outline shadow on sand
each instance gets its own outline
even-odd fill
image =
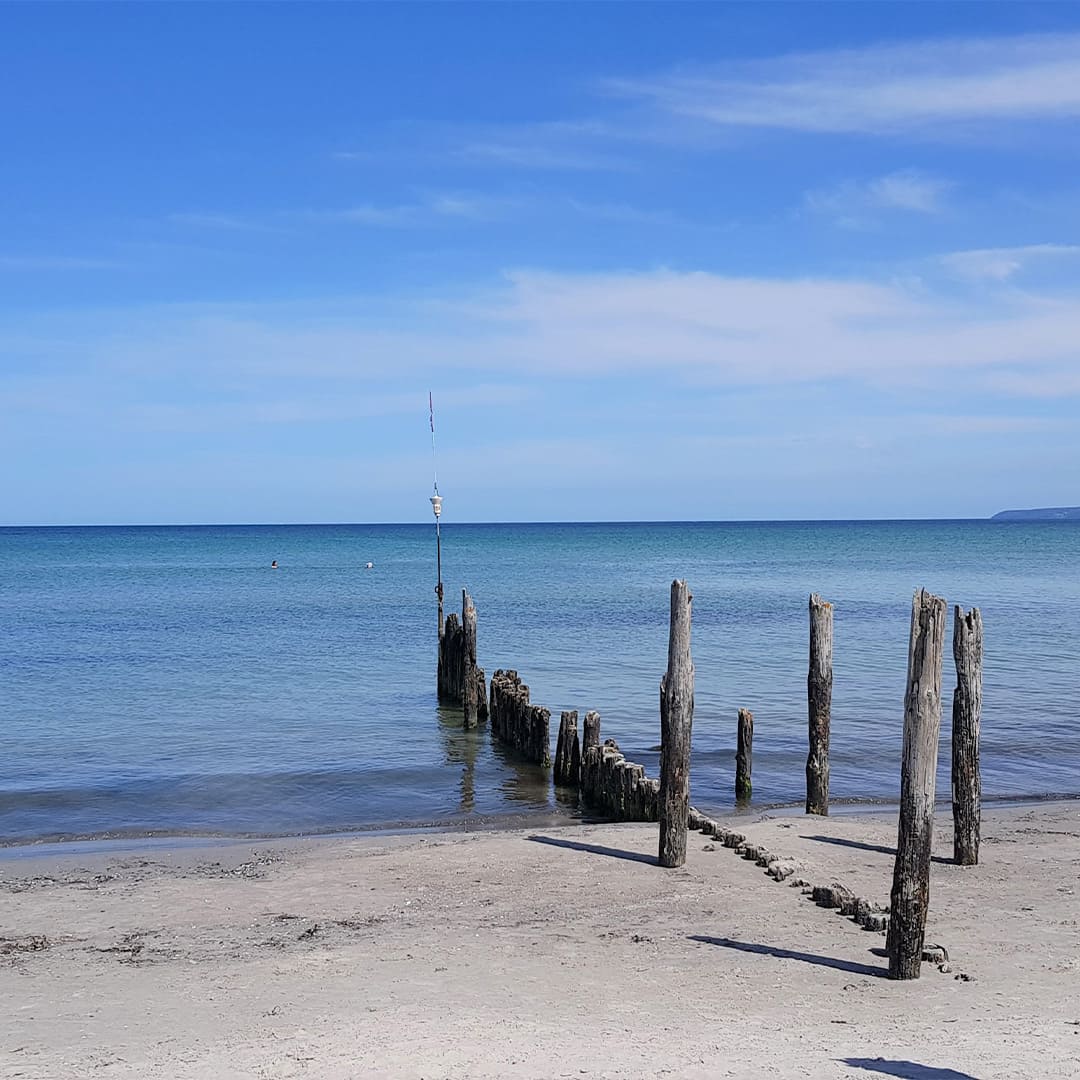
[[[895,858],[896,848],[884,845],[878,845],[842,838],[819,835],[801,835],[800,839],[824,843],[888,855]],[[932,861],[939,864],[955,865],[954,859],[937,856],[932,856]]]
[[[838,1060],[850,1067],[906,1080],[979,1080],[971,1074],[950,1069],[928,1066],[909,1061],[878,1058],[847,1058]]]
[[[654,866],[658,864],[658,857],[597,845],[545,836],[539,835],[530,835],[527,840],[539,843],[557,847],[648,864]]]
[[[832,968],[854,974],[873,977],[887,977],[887,969],[864,964],[770,946],[743,942],[727,938],[698,935],[691,935],[690,940],[750,953],[769,956],[781,959],[791,959],[820,966]]]

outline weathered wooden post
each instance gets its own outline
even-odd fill
[[[478,689],[476,678],[477,644],[477,611],[467,590],[462,589],[463,662],[462,700],[464,715],[463,725],[466,730],[477,727],[479,711]]]
[[[558,786],[579,787],[581,754],[577,726],[578,714],[576,710],[562,711],[554,767],[554,781]]]
[[[549,735],[550,711],[530,703],[528,686],[523,683],[516,671],[499,669],[492,675],[489,714],[492,736],[513,747],[534,763],[546,768],[551,766]]]
[[[737,802],[742,803],[749,802],[752,796],[752,782],[751,777],[752,767],[753,715],[749,709],[741,708],[738,711],[738,728],[736,762],[735,794]]]
[[[905,698],[899,829],[891,898],[887,945],[890,978],[911,979],[919,978],[929,900],[929,879],[933,830],[936,771],[940,728],[942,663],[946,618],[946,601],[921,589],[915,593],[912,608],[907,689]]]
[[[591,747],[600,747],[600,730],[601,718],[599,713],[595,711],[590,711],[585,714],[581,750],[582,760],[586,751]]]
[[[976,608],[965,614],[962,607],[956,606],[954,616],[953,652],[957,673],[957,684],[953,699],[952,724],[952,787],[954,830],[954,861],[961,865],[977,865],[980,839],[980,815],[981,791],[979,753],[982,693],[983,628],[980,610]]]
[[[661,748],[659,806],[659,864],[663,867],[679,867],[685,863],[689,801],[689,777],[694,691],[694,670],[690,649],[692,597],[685,580],[674,580],[671,588],[668,666],[661,682]]]
[[[808,676],[809,750],[806,767],[806,814],[827,815],[829,806],[829,752],[833,674],[833,606],[816,594],[812,594],[809,601],[810,627],[809,668]]]

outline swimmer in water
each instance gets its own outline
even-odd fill
[[[276,560],[273,560],[271,564],[271,568],[274,569],[278,569],[278,564]]]

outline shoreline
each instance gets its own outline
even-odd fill
[[[143,851],[196,848],[218,848],[255,843],[283,843],[371,838],[404,835],[494,833],[541,827],[568,828],[615,824],[614,820],[578,811],[558,813],[541,810],[424,821],[383,822],[344,828],[329,827],[324,831],[220,833],[200,831],[111,831],[87,834],[53,834],[35,838],[0,838],[0,863],[44,855],[115,853],[137,854]],[[804,816],[801,801],[739,807],[727,806],[718,809],[706,804],[698,808],[717,821],[744,821],[762,814]],[[983,811],[1035,805],[1050,806],[1080,802],[1080,794],[1058,792],[1035,795],[982,796]],[[830,817],[898,813],[897,800],[861,798],[830,801]],[[935,801],[935,817],[950,810],[951,797],[943,797]]]
[[[696,1080],[764,1075],[813,1078],[937,1075],[982,1079],[1071,1075],[1080,1047],[1080,1020],[1073,991],[1080,968],[1075,897],[1080,893],[1080,802],[985,808],[980,866],[953,865],[949,814],[937,816],[927,942],[949,953],[945,963],[924,963],[920,980],[899,984],[885,978],[884,939],[699,833],[689,834],[686,866],[666,871],[656,865],[657,825],[632,823],[315,839],[164,849],[148,858],[120,852],[0,863],[0,993],[15,1004],[0,1032],[0,1047],[14,1076],[164,1080],[419,1078],[650,1078],[667,1072]],[[824,818],[775,811],[745,815],[738,831],[797,866],[795,880],[844,886],[870,902],[888,903],[896,818],[879,810]]]

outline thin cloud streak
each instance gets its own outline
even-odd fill
[[[1004,396],[1054,400],[1072,397],[1080,397],[1080,371],[1075,370],[1079,361],[1068,367],[1020,372],[1011,371],[991,374],[986,383],[991,389]]]
[[[328,395],[316,388],[299,392],[287,398],[250,396],[240,401],[212,404],[141,403],[118,410],[117,419],[126,425],[151,431],[200,432],[231,431],[252,426],[276,426],[288,427],[342,423],[393,416],[422,415],[425,400],[418,392],[360,393],[348,385],[340,394]],[[464,387],[439,389],[439,405],[457,408],[514,407],[522,405],[535,394],[531,388],[520,385],[475,384]]]
[[[945,210],[944,196],[954,186],[950,181],[912,169],[898,171],[865,181],[847,180],[831,188],[812,190],[804,198],[804,204],[809,211],[831,218],[839,225],[852,228],[864,227],[873,222],[884,212],[908,212],[933,216]]]
[[[8,255],[0,254],[0,271],[46,271],[116,270],[125,268],[125,264],[114,260],[90,257],[41,255]]]
[[[830,279],[732,278],[706,273],[564,274],[523,271],[509,274],[499,287],[463,289],[442,298],[372,302],[370,298],[280,309],[247,305],[115,313],[97,324],[75,321],[61,341],[45,320],[51,360],[137,378],[149,370],[189,378],[344,380],[379,384],[387,378],[425,378],[450,370],[467,379],[560,377],[572,381],[595,377],[641,375],[712,387],[761,387],[840,380],[871,387],[931,387],[948,378],[994,390],[1007,375],[1014,393],[1039,392],[1057,385],[1063,394],[1072,394],[1080,337],[1080,298],[1074,293],[1036,293],[975,286],[960,292],[929,289],[922,283]],[[18,330],[23,349],[34,342],[25,325]]]
[[[1029,267],[1034,262],[1080,256],[1080,245],[1044,243],[1013,247],[977,249],[950,253],[940,256],[938,261],[950,273],[960,278],[971,280],[989,279],[995,281],[1005,281]]]
[[[176,225],[201,229],[243,232],[249,231],[256,232],[271,231],[271,227],[266,224],[233,214],[206,212],[179,212],[168,215],[168,221]]]
[[[371,204],[363,204],[337,209],[303,211],[301,216],[311,221],[339,222],[377,227],[404,228],[421,227],[440,220],[492,221],[504,216],[518,205],[514,200],[500,197],[462,193],[437,193],[412,203],[382,206]]]
[[[625,158],[597,148],[606,140],[619,137],[623,134],[619,128],[597,120],[567,120],[518,125],[481,131],[469,138],[453,152],[453,156],[462,161],[539,171],[586,171],[625,170],[633,166]]]
[[[793,55],[728,65],[722,70],[681,71],[646,79],[611,79],[604,84],[611,93],[649,104],[660,111],[723,126],[772,128],[820,133],[896,134],[1001,119],[1075,119],[1080,117],[1080,34],[1044,35],[942,40]]]
[[[583,217],[596,220],[604,220],[636,225],[657,226],[666,228],[682,226],[699,229],[710,227],[697,222],[692,222],[682,219],[671,211],[666,209],[650,210],[623,203],[598,203],[586,202],[571,198],[567,203],[570,208]]]
[[[592,152],[562,148],[533,146],[523,143],[474,142],[467,145],[460,150],[459,157],[487,162],[492,164],[528,170],[547,170],[586,171],[627,168],[627,163],[619,159]]]
[[[445,192],[426,195],[413,202],[387,205],[360,203],[351,206],[316,209],[312,208],[274,211],[262,218],[246,217],[232,213],[200,212],[169,214],[167,219],[171,224],[198,229],[227,232],[278,233],[287,231],[285,225],[295,227],[299,223],[342,223],[381,228],[418,228],[443,220],[494,221],[504,216],[519,205],[517,201],[508,198],[469,193]]]

